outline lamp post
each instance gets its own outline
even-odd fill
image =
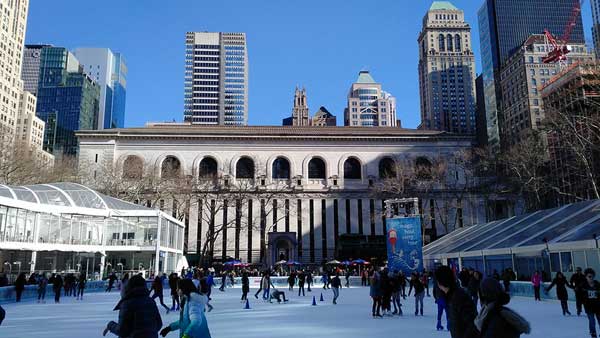
[[[117,266],[121,268],[121,277],[123,274],[123,268],[124,270],[123,265],[122,263],[118,263]]]
[[[5,266],[8,266],[9,270],[9,276],[8,274],[9,283],[10,285],[10,280],[12,276],[12,266],[10,262],[6,261],[4,263]]]
[[[549,266],[549,275],[553,274],[552,273],[552,265],[550,255],[548,240],[545,236],[543,239],[542,239],[545,244],[546,248],[545,247],[545,252],[548,258]]]

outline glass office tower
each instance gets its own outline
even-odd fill
[[[578,0],[555,0],[551,1],[543,0],[485,0],[478,13],[480,36],[480,47],[482,55],[482,70],[484,90],[486,99],[485,104],[487,124],[488,139],[490,146],[496,149],[503,145],[502,136],[502,124],[503,118],[501,108],[502,94],[496,84],[502,65],[525,41],[531,34],[542,34],[546,28],[554,35],[559,37],[563,35],[571,16],[572,10]],[[576,24],[570,37],[570,42],[585,43],[581,14],[579,13]]]
[[[40,69],[38,88],[38,95],[36,115],[46,123],[44,139],[44,149],[58,157],[62,155],[76,155],[78,147],[75,131],[97,129],[97,118],[99,111],[100,87],[84,72],[77,59],[67,49],[59,47],[44,47],[41,52]]]

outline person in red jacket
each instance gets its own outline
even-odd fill
[[[534,290],[534,296],[536,301],[541,301],[540,294],[541,280],[541,276],[539,273],[539,271],[535,271],[535,272],[531,279],[531,282],[533,286]]]

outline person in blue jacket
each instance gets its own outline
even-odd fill
[[[161,336],[166,337],[172,331],[179,330],[179,338],[211,338],[210,332],[208,328],[207,321],[205,314],[205,307],[208,301],[208,297],[199,293],[197,289],[189,279],[183,279],[178,282],[178,292],[181,299],[181,309],[179,319],[164,328],[160,332]]]

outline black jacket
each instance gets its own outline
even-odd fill
[[[474,323],[474,320],[477,315],[476,306],[464,288],[460,287],[455,287],[449,291],[447,295],[448,309],[448,319],[451,324],[450,327],[451,338],[460,338],[471,337],[476,330]]]
[[[583,303],[585,311],[589,314],[593,313],[595,314],[600,313],[600,284],[598,281],[594,281],[593,286],[591,286],[587,282],[580,284],[581,292],[583,299]]]
[[[482,330],[478,338],[517,338],[521,336],[521,334],[530,332],[530,327],[528,322],[522,317],[510,309],[500,306],[490,311],[483,323]]]
[[[577,294],[583,295],[582,290],[582,284],[586,282],[586,278],[585,277],[582,273],[580,274],[575,273],[571,276],[570,280],[570,284]]]
[[[548,291],[551,290],[556,284],[556,290],[557,298],[560,300],[568,300],[568,295],[566,287],[569,286],[567,282],[566,278],[557,278],[555,277],[550,285],[547,289]]]
[[[158,338],[158,333],[162,326],[162,321],[156,303],[149,296],[148,290],[144,287],[139,287],[128,291],[117,305],[114,310],[119,310],[119,323],[111,322],[108,324],[109,331],[121,338]]]
[[[468,290],[471,296],[473,297],[477,296],[478,298],[479,293],[481,280],[474,278],[476,277],[471,277],[471,278],[468,284]]]
[[[336,276],[332,278],[331,282],[331,286],[335,288],[337,288],[341,287],[341,281],[339,277],[337,276]]]

